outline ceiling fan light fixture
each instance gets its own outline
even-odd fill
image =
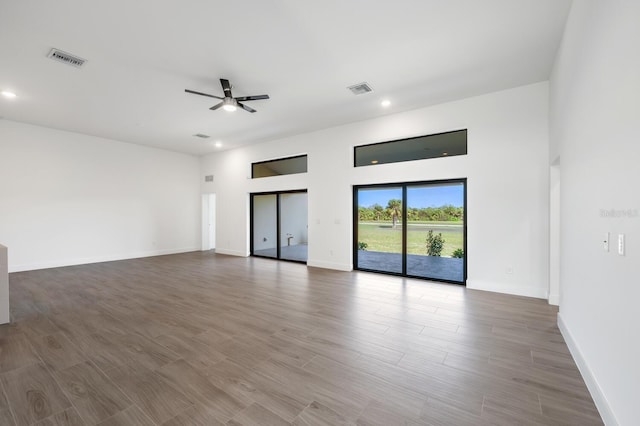
[[[234,99],[230,98],[226,98],[223,100],[223,104],[222,108],[226,111],[232,112],[237,110],[237,103]]]

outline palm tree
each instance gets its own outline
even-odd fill
[[[384,210],[382,206],[376,203],[376,204],[373,205],[373,207],[375,214],[375,219],[376,221],[380,221],[381,218]]]
[[[399,217],[400,217],[402,209],[402,201],[398,199],[392,199],[388,201],[387,209],[390,213],[392,217],[392,228],[395,228]]]

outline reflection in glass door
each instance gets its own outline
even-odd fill
[[[280,259],[299,261],[302,262],[307,262],[308,233],[307,193],[284,193],[279,196],[280,206]]]
[[[465,238],[466,238],[465,179],[383,185],[358,186],[354,188],[355,227],[354,246],[354,262],[356,269],[389,273],[457,283],[464,283],[466,279]]]
[[[290,192],[284,192],[260,194],[251,194],[251,255],[301,262],[306,262],[308,257],[308,204],[306,191],[294,191]]]
[[[403,205],[402,201],[403,195],[402,187],[383,187],[381,188],[363,188],[357,190],[358,207],[359,211],[357,226],[357,267],[361,269],[382,271],[401,274],[403,270],[403,234],[402,217]]]

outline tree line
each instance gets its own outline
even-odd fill
[[[407,208],[407,221],[460,221],[464,220],[464,211],[463,207],[456,207],[452,205],[445,205],[438,207],[412,208]],[[402,204],[401,200],[395,199],[391,199],[385,207],[377,204],[367,207],[359,206],[358,211],[360,221],[391,221],[395,224],[402,215]]]

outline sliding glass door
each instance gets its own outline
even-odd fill
[[[251,255],[306,263],[308,255],[308,206],[306,190],[285,192],[251,194],[251,240]]]
[[[354,210],[355,232],[354,261],[356,269],[396,274],[464,284],[466,277],[465,240],[466,234],[465,219],[466,179],[382,185],[358,186],[354,188]]]

